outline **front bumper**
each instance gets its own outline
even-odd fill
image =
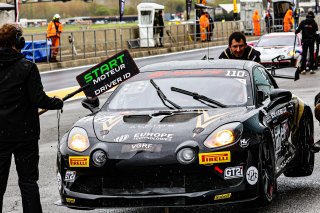
[[[123,207],[160,207],[191,206],[210,205],[224,203],[249,201],[257,198],[258,192],[258,183],[255,185],[248,184],[246,177],[246,171],[251,166],[259,167],[256,163],[258,158],[256,151],[249,150],[237,155],[230,163],[207,165],[164,165],[128,168],[114,167],[90,169],[86,168],[77,169],[77,178],[72,182],[67,182],[62,178],[62,186],[60,192],[62,205],[73,208],[99,208],[108,207],[112,208]],[[243,177],[231,179],[225,179],[223,171],[227,168],[241,165],[243,168]],[[59,171],[64,176],[67,170],[76,169],[67,167],[62,159]]]

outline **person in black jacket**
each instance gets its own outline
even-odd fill
[[[62,100],[48,97],[44,92],[38,68],[33,62],[26,60],[20,52],[25,43],[21,29],[15,25],[5,24],[0,28],[0,207],[2,211],[3,198],[6,188],[12,156],[13,154],[19,179],[19,185],[21,193],[24,213],[35,213],[42,212],[40,200],[39,190],[37,182],[39,177],[38,165],[39,161],[39,151],[38,142],[40,134],[40,125],[38,112],[38,108],[49,109],[60,109],[64,106]]]
[[[161,9],[159,12],[159,33],[160,37],[159,39],[160,47],[163,47],[164,41],[163,42],[164,37],[163,39],[164,35],[164,23],[162,11]]]
[[[318,30],[318,26],[314,19],[314,13],[310,10],[307,15],[305,20],[301,21],[298,27],[295,32],[297,35],[301,30],[302,32],[302,49],[301,70],[301,74],[306,74],[306,62],[308,50],[309,50],[309,64],[310,74],[314,74],[315,72],[313,71],[314,67],[314,46],[316,38],[316,33]]]
[[[260,63],[261,59],[260,58],[260,52],[256,50],[250,46],[247,46],[246,39],[244,35],[240,32],[233,32],[229,37],[229,44],[228,48],[223,51],[219,57],[219,59],[232,59],[245,60],[249,60],[254,61]]]

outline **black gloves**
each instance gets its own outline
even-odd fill
[[[59,98],[55,98],[55,97],[51,99],[51,103],[53,108],[56,109],[62,109],[63,107],[64,102],[60,99]]]

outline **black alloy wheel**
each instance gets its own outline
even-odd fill
[[[275,176],[274,159],[274,154],[272,144],[267,141],[263,141],[261,145],[260,156],[260,161],[259,188],[259,192],[258,205],[261,206],[265,206],[269,205],[272,201],[277,190],[277,185]]]

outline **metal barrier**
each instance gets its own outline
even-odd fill
[[[139,27],[132,27],[130,28],[123,28],[95,30],[90,29],[78,31],[64,31],[61,35],[58,58],[59,61],[75,60],[102,56],[109,57],[122,50],[127,49],[131,52],[141,51],[145,50],[150,51],[154,49],[163,48],[156,45],[149,45],[151,40],[156,44],[159,37],[151,37],[148,35],[145,39],[139,38]],[[187,23],[183,24],[177,24],[166,25],[164,29],[163,40],[164,47],[179,47],[187,45],[194,45],[201,42],[199,28],[195,23]],[[234,21],[230,22],[215,22],[213,32],[206,32],[208,46],[213,45],[211,41],[227,41],[230,34],[235,31],[244,31],[244,23],[240,21]],[[31,41],[42,40],[46,39],[46,33],[39,34],[28,34],[24,35],[25,39]],[[267,32],[265,20],[261,20],[261,35]],[[147,47],[141,47],[140,44],[146,40],[148,44]],[[277,31],[281,29],[282,25],[278,27],[273,26],[274,31]],[[316,17],[316,20],[319,24],[319,17]],[[150,27],[150,32],[156,29]],[[276,21],[274,19],[274,25],[278,25]],[[45,62],[49,63],[49,56]],[[34,54],[34,49],[32,51]]]

